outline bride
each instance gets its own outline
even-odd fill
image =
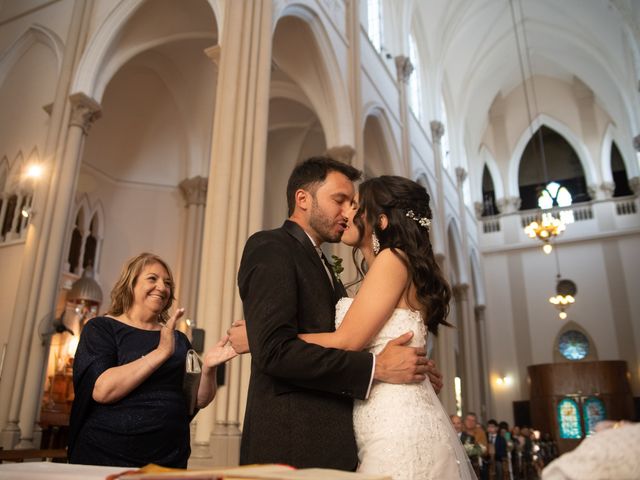
[[[355,298],[342,298],[336,306],[336,331],[329,333],[299,334],[300,339],[326,347],[350,350],[366,350],[378,354],[389,341],[408,331],[414,332],[411,346],[425,346],[427,335],[436,335],[439,325],[449,325],[446,321],[451,293],[434,256],[429,236],[432,215],[429,205],[429,195],[421,185],[402,177],[380,176],[361,183],[342,241],[362,253],[366,274]],[[359,472],[390,475],[396,480],[419,479],[475,479],[474,475],[463,448],[429,380],[422,383],[405,385],[374,383],[368,400],[355,402],[353,418],[358,450]]]

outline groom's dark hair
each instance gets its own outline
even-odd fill
[[[356,168],[327,156],[316,156],[308,159],[296,166],[293,170],[288,181],[286,195],[287,195],[288,215],[292,214],[295,208],[295,192],[300,189],[309,190],[314,196],[317,185],[325,181],[328,173],[335,171],[344,175],[353,182],[358,181],[361,177],[361,172]]]

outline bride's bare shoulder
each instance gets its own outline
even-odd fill
[[[383,249],[376,257],[367,275],[367,276],[384,277],[388,279],[389,275],[393,277],[398,276],[406,280],[406,275],[408,274],[408,270],[406,262],[407,260],[406,254],[402,251],[397,249],[394,252],[390,249]]]

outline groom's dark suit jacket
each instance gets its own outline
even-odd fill
[[[334,331],[335,302],[346,294],[340,281],[333,287],[322,262],[306,233],[294,222],[286,221],[281,228],[254,234],[246,243],[238,275],[239,289],[243,304],[252,359],[251,374],[242,438],[240,463],[283,463],[300,468],[317,467],[354,470],[358,462],[352,422],[352,398],[364,399],[369,385],[373,359],[370,353],[327,349],[299,340],[296,334]]]

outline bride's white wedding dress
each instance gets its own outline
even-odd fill
[[[374,382],[369,397],[366,401],[355,400],[353,418],[360,465],[358,471],[366,473],[391,475],[394,480],[425,480],[476,479],[463,448],[429,380],[420,384],[400,385]],[[426,342],[426,329],[420,313],[407,309],[397,309],[365,349],[377,355],[383,349],[387,342],[409,331],[415,332],[409,346],[424,347]],[[353,299],[345,297],[338,301],[336,308],[336,328],[340,325]]]

